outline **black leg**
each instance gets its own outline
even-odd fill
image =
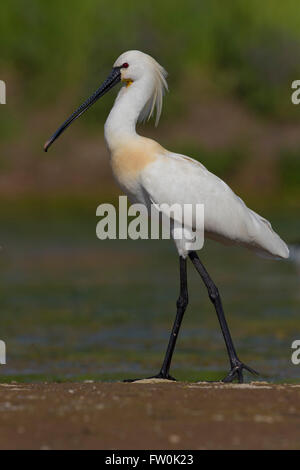
[[[172,358],[180,328],[185,311],[188,304],[188,298],[187,275],[187,266],[186,259],[180,256],[179,260],[180,264],[180,292],[179,297],[177,301],[177,312],[170,337],[167,349],[165,356],[159,375],[160,377],[165,378],[174,379],[169,376],[169,372]]]
[[[187,263],[185,258],[181,257],[179,258],[180,266],[180,292],[179,297],[177,301],[177,312],[170,337],[167,349],[163,363],[160,371],[157,375],[149,378],[158,378],[172,380],[176,380],[168,374],[170,369],[173,354],[175,347],[178,335],[182,321],[188,302],[187,272]],[[136,380],[136,379],[133,380],[129,379],[124,382],[132,382]]]
[[[223,380],[223,382],[232,382],[236,377],[240,383],[243,383],[243,368],[254,374],[258,374],[256,371],[242,363],[239,359],[237,355],[229,329],[224,313],[220,295],[218,289],[210,277],[204,266],[201,262],[196,252],[192,251],[189,256],[193,264],[200,275],[208,291],[208,295],[214,306],[218,317],[230,361],[231,369],[227,376]]]

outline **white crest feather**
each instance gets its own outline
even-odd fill
[[[167,80],[166,82],[167,73],[165,69],[156,61],[152,57],[148,56],[151,61],[154,82],[153,85],[153,92],[150,98],[145,105],[141,112],[139,116],[139,121],[144,122],[150,119],[156,109],[155,127],[157,126],[159,121],[162,109],[163,98],[165,90],[168,90]]]

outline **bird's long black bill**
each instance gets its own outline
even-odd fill
[[[121,76],[120,67],[114,67],[109,75],[102,85],[97,89],[95,93],[88,98],[66,121],[59,127],[49,140],[44,144],[44,150],[46,153],[48,149],[53,143],[70,125],[74,121],[80,116],[93,104],[102,96],[106,93],[113,87],[121,80]]]

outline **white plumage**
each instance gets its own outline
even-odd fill
[[[204,205],[205,215],[205,232],[206,236],[226,244],[235,244],[244,246],[255,251],[259,254],[276,258],[287,258],[289,253],[286,245],[274,231],[268,221],[250,209],[246,205],[230,188],[225,182],[210,172],[202,165],[194,160],[178,154],[170,153],[158,156],[155,162],[145,168],[141,174],[141,183],[143,188],[157,204],[166,203],[170,205],[177,203],[183,205],[187,203],[195,205],[200,203]],[[192,226],[193,231],[198,227]],[[185,257],[188,253],[182,253]]]
[[[161,115],[164,92],[168,90],[167,80],[166,82],[167,73],[165,69],[154,59],[150,55],[136,51],[128,51],[120,56],[114,64],[116,66],[130,61],[130,76],[134,77],[140,74],[139,68],[142,67],[144,74],[147,69],[147,74],[150,79],[148,83],[149,98],[145,102],[144,106],[140,112],[138,118],[139,123],[150,119],[154,114],[156,108],[156,113],[155,124],[157,127]],[[137,61],[138,58],[142,58],[142,61]],[[133,80],[131,77],[129,80]]]
[[[160,117],[164,89],[166,89],[166,72],[152,57],[138,51],[130,51],[121,55],[114,66],[127,62],[130,66],[122,72],[122,79],[127,85],[122,88],[105,125],[105,136],[110,149],[115,177],[123,189],[133,201],[138,201],[149,206],[152,201],[158,204],[204,204],[205,218],[205,232],[206,236],[226,244],[242,245],[264,256],[275,258],[287,258],[289,254],[288,247],[274,231],[268,221],[248,208],[244,202],[233,192],[225,182],[210,172],[200,163],[188,157],[170,152],[155,142],[137,135],[135,127],[137,121],[152,116],[155,105],[157,109],[156,120]],[[179,253],[186,257],[187,253],[180,241],[176,242]],[[125,165],[119,162],[124,159],[127,161]]]

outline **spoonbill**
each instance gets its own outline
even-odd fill
[[[127,194],[131,201],[142,203],[148,208],[153,204],[193,204],[203,204],[205,211],[204,233],[206,237],[225,244],[243,246],[259,254],[276,259],[289,258],[289,251],[287,245],[273,230],[268,221],[250,209],[246,205],[230,188],[227,184],[196,160],[167,150],[154,140],[140,136],[136,131],[136,122],[151,118],[156,109],[156,126],[160,117],[164,92],[167,88],[166,71],[154,58],[140,51],[132,50],[124,53],[116,60],[110,73],[103,83],[57,130],[45,144],[44,148],[45,152],[70,124],[80,116],[103,95],[120,82],[123,84],[107,119],[104,128],[113,173],[122,190]],[[179,239],[174,236],[174,226],[171,226],[171,231],[179,256],[180,292],[177,302],[177,312],[160,372],[154,378],[175,380],[169,373],[173,354],[183,317],[188,304],[187,259],[189,258],[202,279],[217,315],[225,342],[231,368],[222,382],[231,382],[235,380],[243,384],[243,370],[256,374],[255,370],[243,363],[238,357],[224,313],[222,302],[218,289],[200,260],[196,251],[187,249],[184,237]],[[197,232],[197,227],[191,227],[190,237],[194,228]]]

